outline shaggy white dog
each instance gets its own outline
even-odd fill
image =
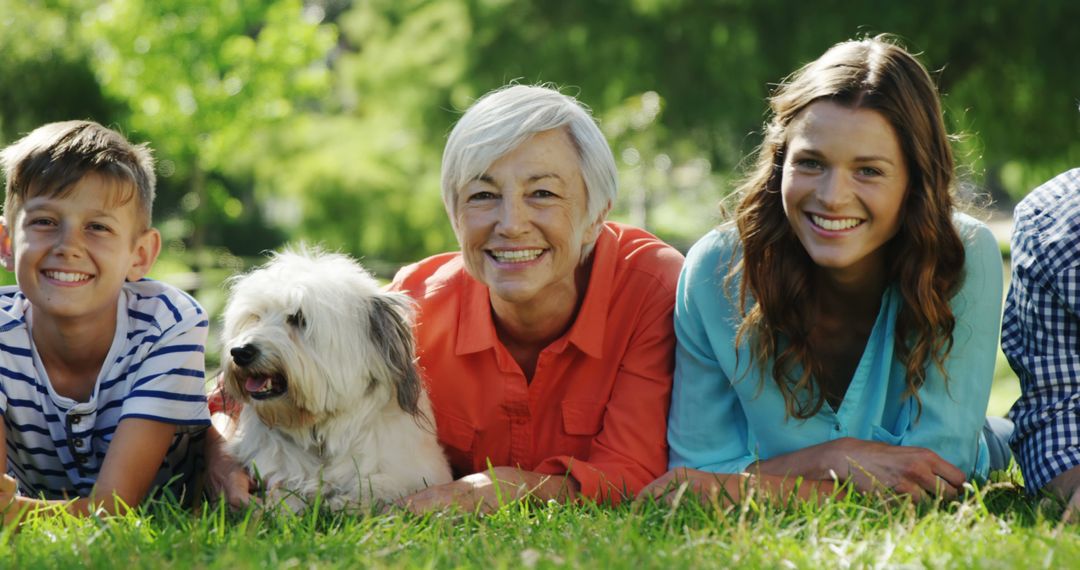
[[[346,256],[302,248],[274,255],[267,264],[233,280],[224,319],[223,371],[226,391],[243,404],[235,434],[228,441],[228,450],[265,482],[271,503],[283,499],[296,511],[311,503],[318,494],[329,508],[369,505],[373,501],[393,500],[428,486],[449,482],[452,474],[435,434],[429,402],[416,368],[411,323],[411,304],[407,296],[382,291],[374,279],[357,263]]]

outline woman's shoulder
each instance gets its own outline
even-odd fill
[[[450,252],[435,255],[405,266],[398,270],[389,286],[390,290],[397,291],[405,293],[419,301],[453,289],[465,275],[464,265],[460,252]]]
[[[606,233],[616,243],[619,258],[640,262],[646,260],[650,263],[668,266],[681,266],[684,257],[677,249],[646,230],[633,226],[617,222],[607,221],[604,225],[601,236],[598,240],[603,240]]]
[[[602,258],[594,267],[613,264],[613,274],[619,279],[618,274],[630,279],[631,275],[642,276],[659,283],[662,287],[673,293],[684,259],[681,252],[646,230],[621,223],[609,221],[605,223],[595,248],[596,255]]]
[[[953,224],[963,243],[966,250],[971,251],[993,250],[998,251],[997,241],[987,224],[969,214],[961,212],[955,212],[952,218]]]
[[[693,245],[687,253],[686,268],[687,273],[697,273],[704,269],[713,272],[718,268],[727,266],[738,258],[741,254],[742,249],[737,229],[733,223],[725,223],[709,231]]]

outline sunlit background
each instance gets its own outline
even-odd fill
[[[993,220],[1008,262],[1008,213],[1015,201],[1044,179],[1080,163],[1080,38],[1080,1],[979,0],[886,2],[742,0],[589,0],[567,1],[467,0],[270,1],[256,0],[0,0],[0,143],[6,144],[43,122],[90,117],[156,149],[159,179],[155,221],[166,241],[155,275],[195,293],[213,315],[219,314],[224,297],[221,280],[258,262],[262,253],[301,240],[354,254],[384,279],[404,263],[457,247],[439,199],[438,175],[443,141],[455,118],[478,96],[509,81],[552,83],[591,106],[612,146],[620,167],[621,196],[612,217],[647,228],[683,250],[720,219],[718,205],[738,177],[741,163],[758,142],[770,85],[840,40],[882,32],[894,33],[936,73],[962,165],[961,192],[981,205],[977,215]],[[1003,413],[1019,391],[1002,357],[990,413]]]

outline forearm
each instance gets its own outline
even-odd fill
[[[753,487],[757,494],[774,504],[783,504],[793,498],[819,503],[828,498],[844,496],[844,492],[838,489],[839,483],[832,479],[815,479],[798,476],[784,476],[764,474],[752,475],[747,485]]]
[[[102,514],[111,515],[120,514],[135,506],[129,504],[121,498],[114,496],[106,500],[90,497],[86,497],[73,500],[48,500],[19,496],[13,498],[3,512],[5,525],[18,524],[32,514],[38,517],[50,517],[66,514],[77,517],[85,517],[94,514]]]
[[[550,475],[508,467],[500,467],[467,476],[462,480],[469,480],[484,501],[495,503],[517,500],[527,496],[543,501],[567,502],[577,497],[581,486],[573,477],[564,475]]]
[[[848,461],[837,461],[832,452],[835,442],[827,442],[752,463],[746,468],[746,472],[759,476],[774,476],[781,479],[792,479],[800,477],[811,480],[829,480],[837,478],[846,478],[849,468]]]
[[[717,473],[685,468],[675,468],[644,488],[639,496],[650,496],[675,504],[688,491],[704,502],[717,502],[721,504],[737,504],[750,496],[775,504],[782,504],[793,498],[817,502],[837,495],[836,484],[832,481],[811,480],[800,477],[742,473]]]
[[[503,505],[527,497],[532,497],[544,501],[553,500],[563,502],[571,500],[579,494],[580,486],[571,476],[549,475],[507,467],[498,467],[486,471],[466,476],[453,482],[428,488],[401,499],[397,503],[415,513],[422,513],[450,508],[457,508],[466,512],[491,512]]]
[[[1080,419],[1076,402],[1068,395],[1080,393],[1080,383],[1055,386],[1041,378],[1021,375],[1021,382],[1029,392],[1021,397],[1013,406],[1010,415],[1015,425],[1015,430],[1011,438],[1015,458],[1021,469],[1028,492],[1033,494],[1045,488],[1056,492],[1063,484],[1076,480],[1076,475],[1067,475],[1080,467]]]

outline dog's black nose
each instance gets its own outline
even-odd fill
[[[251,344],[246,344],[241,346],[232,348],[230,353],[235,363],[240,366],[246,366],[252,363],[258,355],[259,351],[257,347]]]

